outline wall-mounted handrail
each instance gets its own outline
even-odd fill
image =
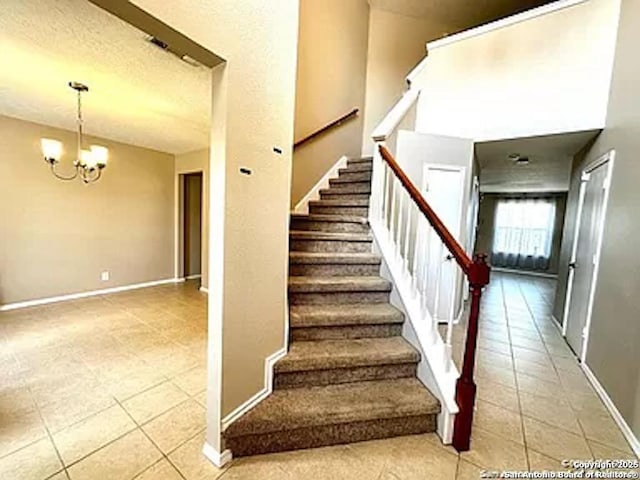
[[[293,146],[294,150],[304,144],[310,141],[320,135],[340,125],[347,120],[358,115],[359,109],[355,108],[349,112],[343,115],[337,119],[310,134],[295,142]]]
[[[486,255],[477,255],[471,260],[463,248],[447,228],[419,191],[404,172],[392,155],[384,145],[379,145],[379,151],[380,155],[402,187],[406,190],[415,205],[424,216],[458,264],[468,279],[471,291],[471,301],[464,355],[461,374],[456,383],[455,398],[459,410],[455,418],[453,436],[453,446],[459,451],[469,451],[475,399],[476,387],[473,378],[474,374],[480,304],[482,289],[489,283],[490,269],[486,261]]]

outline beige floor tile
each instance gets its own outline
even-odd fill
[[[137,395],[122,403],[122,405],[138,424],[142,424],[163,413],[189,398],[188,395],[171,382],[168,381],[159,385]]]
[[[599,459],[630,459],[637,458],[630,447],[623,450],[617,449],[600,443],[589,439],[586,439],[589,445],[593,454],[594,458]]]
[[[527,466],[525,447],[519,443],[505,439],[502,437],[478,428],[474,428],[472,433],[471,448],[469,451],[461,453],[461,458],[474,464],[489,470],[524,470]]]
[[[93,480],[97,479],[104,480],[127,480],[131,479],[159,460],[162,456],[141,430],[136,429],[95,452],[67,469],[71,480]]]
[[[110,407],[116,404],[115,400],[105,389],[97,388],[72,398],[63,398],[45,405],[40,408],[41,414],[49,430],[54,433]]]
[[[54,441],[66,466],[76,461],[135,428],[135,424],[120,406],[117,405],[53,434]]]
[[[173,382],[184,391],[191,396],[193,396],[201,392],[206,390],[207,371],[205,367],[196,367],[196,368],[180,374],[172,379]]]
[[[477,390],[477,398],[517,413],[520,411],[518,393],[516,389],[482,378],[476,378]]]
[[[269,456],[259,456],[255,457],[246,457],[238,460],[234,460],[230,467],[226,470],[221,478],[228,480],[296,480],[303,477],[296,477],[289,472],[284,470],[276,463],[270,461]],[[211,477],[212,480],[217,477]]]
[[[41,480],[51,476],[63,468],[52,444],[49,438],[47,437],[22,449],[0,459],[0,478],[10,480]]]
[[[485,350],[493,352],[500,353],[506,355],[511,355],[511,347],[509,344],[501,342],[482,341],[481,342],[479,338],[478,343],[478,352]]]
[[[521,360],[540,364],[552,368],[553,364],[551,358],[548,354],[544,352],[540,352],[524,348],[517,347],[513,347],[513,354],[516,361]]]
[[[397,462],[390,464],[387,468],[389,472],[404,480],[420,480],[426,478],[432,479],[453,480],[456,478],[456,474],[458,459],[457,455],[446,452],[440,447],[430,442],[426,442],[422,441],[418,443],[414,441],[409,444],[397,454]],[[375,478],[373,477],[361,476],[360,478]]]
[[[2,415],[0,423],[0,457],[17,450],[27,445],[43,438],[47,435],[45,427],[39,415],[35,410],[18,415]]]
[[[519,443],[524,444],[522,428],[522,421],[519,413],[514,412],[481,400],[476,401],[476,410],[474,416],[474,426],[502,437]]]
[[[194,396],[193,399],[195,400],[206,409],[207,405],[207,392],[205,391]]]
[[[529,463],[529,470],[532,471],[563,471],[567,469],[562,466],[561,462],[558,460],[538,452],[528,447],[527,452]]]
[[[139,475],[135,477],[135,480],[183,480],[183,478],[174,467],[173,465],[163,458],[162,460],[156,463]],[[187,480],[190,480],[187,476]]]
[[[165,454],[169,453],[177,447],[181,445],[206,427],[205,409],[193,400],[188,400],[150,421],[142,427],[146,432]]]
[[[515,376],[513,370],[487,365],[478,365],[476,369],[476,376],[478,377],[478,381],[487,380],[504,385],[511,388],[515,388],[516,386]]]
[[[559,398],[552,399],[552,398],[539,396],[526,392],[520,394],[522,414],[542,422],[582,435],[582,431],[578,422],[577,417],[570,405]]]
[[[590,412],[588,413],[579,413],[578,418],[587,438],[616,449],[625,451],[629,449],[629,445],[612,417],[608,413],[602,414],[595,414]]]
[[[187,480],[212,480],[222,475],[226,469],[220,469],[214,466],[202,453],[205,442],[205,431],[191,439],[182,445],[168,456],[171,461]]]
[[[65,471],[62,471],[46,479],[47,480],[69,480]]]
[[[540,396],[544,396],[552,398],[565,395],[561,385],[522,373],[517,373],[518,389],[519,392],[531,393]]]
[[[584,437],[569,432],[560,428],[556,428],[528,417],[524,417],[524,421],[525,437],[527,446],[541,453],[558,460],[567,459],[586,459],[591,457],[591,453]]]
[[[516,372],[521,373],[544,380],[548,382],[555,383],[560,386],[560,380],[554,367],[545,366],[538,363],[525,360],[517,359],[515,362],[515,368]]]
[[[465,460],[460,459],[458,465],[456,477],[456,480],[478,480],[482,478],[483,469]]]
[[[486,365],[508,369],[513,369],[513,363],[512,358],[510,354],[505,355],[500,353],[484,350],[479,350],[477,357],[477,365]]]

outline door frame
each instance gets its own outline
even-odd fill
[[[174,278],[178,281],[185,281],[184,256],[184,239],[181,237],[184,226],[184,220],[183,216],[184,212],[184,180],[187,175],[200,173],[202,177],[201,206],[201,228],[204,229],[204,222],[205,192],[207,179],[204,168],[199,167],[197,168],[191,168],[181,169],[175,172],[174,181]],[[201,259],[204,248],[204,237],[201,242]],[[201,261],[201,274],[202,276],[203,266]]]
[[[594,258],[594,266],[588,300],[586,317],[584,327],[582,350],[576,353],[580,362],[585,363],[590,333],[593,306],[597,285],[605,223],[606,219],[611,188],[611,182],[615,158],[615,148],[588,164],[582,171],[581,176],[578,210],[576,216],[575,229],[571,252],[570,263],[574,263],[576,259],[586,186],[590,173],[605,164],[607,169],[604,186],[604,195],[602,203],[602,213],[599,221],[597,239]],[[575,273],[575,269],[570,268],[567,284],[565,306],[563,314],[562,334],[566,341],[569,309],[571,304],[573,286]]]
[[[467,171],[467,167],[463,166],[438,163],[424,163],[422,169],[421,193],[428,193],[428,176],[427,174],[430,169],[457,172],[461,174],[461,185],[459,203],[460,207],[459,216],[459,221],[457,227],[457,239],[459,243],[465,229],[466,220],[465,199],[465,190]],[[464,290],[464,285],[459,285],[460,281],[461,271],[459,267],[454,269],[452,284],[452,300],[448,309],[450,319],[439,319],[437,315],[439,306],[439,289],[440,281],[437,282],[436,293],[433,316],[437,322],[446,323],[450,322],[457,323],[460,321],[460,315],[456,315],[455,310],[458,296],[460,296],[459,314],[464,311],[464,294],[460,294],[459,289]],[[442,274],[440,270],[438,277]],[[445,246],[444,252],[447,251]]]

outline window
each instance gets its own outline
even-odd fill
[[[551,250],[555,216],[555,199],[551,198],[541,199],[526,199],[509,199],[499,200],[496,209],[493,246],[492,263],[497,266],[543,269],[547,268]]]

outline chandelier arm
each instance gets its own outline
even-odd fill
[[[101,169],[92,169],[88,170],[84,169],[82,174],[82,178],[84,183],[88,184],[89,183],[93,183],[100,179],[101,175]],[[93,172],[97,172],[92,177],[91,173]]]
[[[82,153],[83,127],[82,111],[81,94],[81,90],[77,90],[77,157],[77,161],[80,162]]]
[[[55,164],[51,164],[50,167],[52,172],[55,177],[61,180],[69,181],[73,180],[77,178],[79,174],[79,171],[78,166],[75,166],[75,173],[71,176],[66,176],[58,174],[55,169]]]

